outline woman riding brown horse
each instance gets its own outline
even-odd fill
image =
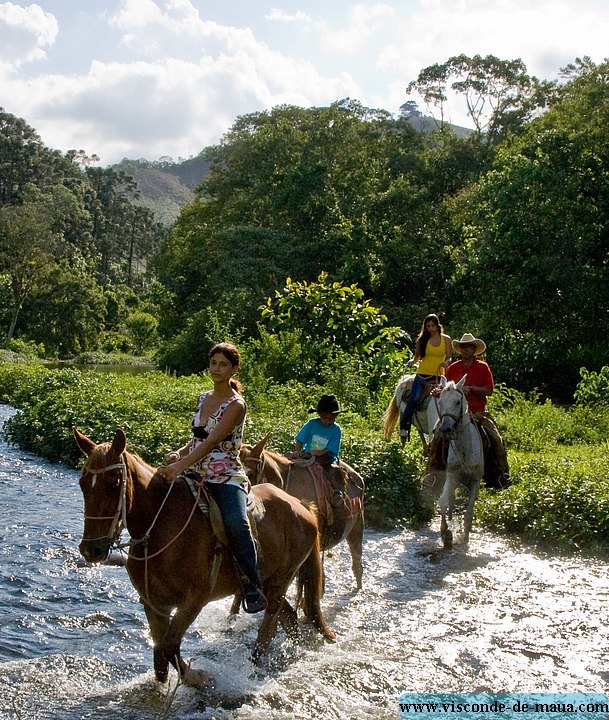
[[[127,452],[125,433],[119,429],[111,443],[97,444],[74,428],[76,442],[87,458],[79,480],[85,503],[83,538],[79,549],[88,562],[103,562],[125,526],[131,536],[126,566],[131,580],[142,601],[152,636],[155,674],[159,681],[166,681],[170,662],[186,684],[203,685],[209,681],[207,674],[190,668],[180,656],[182,635],[208,602],[238,593],[241,588],[232,554],[222,547],[212,527],[209,513],[200,512],[200,487],[193,492],[184,478],[168,483],[138,456]],[[265,652],[276,633],[278,620],[292,637],[298,633],[296,612],[284,597],[297,572],[305,615],[327,640],[336,637],[327,625],[321,612],[322,574],[319,537],[316,519],[300,502],[269,484],[253,489],[257,507],[255,528],[260,550],[260,572],[268,604],[258,634],[253,655],[255,660]]]

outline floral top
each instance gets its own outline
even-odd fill
[[[242,422],[227,436],[206,456],[194,466],[206,481],[212,483],[226,483],[241,486],[248,482],[246,474],[241,462],[239,453],[242,441],[245,415]],[[196,448],[209,434],[218,423],[229,404],[235,401],[241,401],[245,407],[245,402],[240,395],[236,395],[222,404],[206,421],[202,426],[201,421],[201,411],[204,401],[208,394],[206,391],[199,396],[196,410],[192,420],[193,432],[193,438],[191,442],[191,449]]]

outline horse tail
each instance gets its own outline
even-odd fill
[[[391,400],[391,401],[382,417],[382,423],[385,440],[389,441],[395,429],[399,417],[399,413],[396,396],[394,395]]]
[[[321,552],[320,535],[317,531],[314,544],[307,558],[299,569],[297,579],[297,605],[301,605],[306,616],[315,628],[328,640],[333,640],[337,635],[328,627],[321,610],[321,598],[323,594],[323,570],[321,560]]]

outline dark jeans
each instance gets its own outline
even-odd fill
[[[416,374],[413,381],[409,397],[405,409],[400,418],[400,429],[405,430],[409,429],[413,415],[415,411],[426,383],[432,376]]]
[[[245,491],[240,487],[233,485],[214,483],[209,482],[206,487],[213,499],[217,502],[223,517],[227,539],[232,553],[239,567],[251,583],[262,589],[262,583],[258,567],[255,547],[247,518],[246,501],[247,497]]]

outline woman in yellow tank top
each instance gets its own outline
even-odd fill
[[[400,426],[400,437],[408,437],[412,418],[425,384],[429,380],[433,377],[443,376],[450,362],[452,351],[452,339],[443,332],[443,328],[437,315],[431,314],[424,319],[421,329],[416,341],[414,355],[407,365],[411,366],[418,363],[415,373],[415,377],[407,404],[401,417]]]

